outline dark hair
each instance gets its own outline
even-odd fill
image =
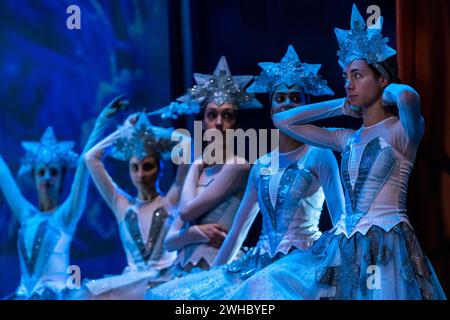
[[[399,78],[398,71],[397,57],[398,56],[394,55],[379,63],[377,64],[380,66],[386,71],[388,76],[389,76],[388,83],[388,84],[393,83],[402,83],[401,79]],[[396,116],[400,115],[399,114],[397,106],[389,106],[385,108],[387,108],[388,112]],[[369,66],[374,72],[377,77],[381,77],[383,75],[382,74],[375,66],[371,64],[369,64]]]
[[[162,168],[163,168],[163,162],[161,153],[157,152],[153,152],[153,150],[150,150],[149,154],[148,152],[148,157],[150,157],[154,158],[156,165],[158,169],[158,174],[160,173]]]
[[[387,73],[389,77],[388,82],[391,83],[402,83],[401,79],[399,78],[398,71],[397,57],[398,56],[394,55],[381,62],[377,64],[382,67]],[[377,67],[372,64],[369,64],[369,67],[373,70],[377,77],[379,77],[383,74],[377,69]]]

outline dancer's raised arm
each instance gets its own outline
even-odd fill
[[[2,191],[7,202],[16,218],[21,222],[25,213],[33,209],[37,210],[32,204],[25,199],[18,187],[13,177],[9,168],[5,162],[2,156],[0,154],[0,188]]]
[[[407,138],[406,145],[417,145],[424,133],[424,120],[421,113],[420,106],[420,95],[411,87],[404,84],[391,83],[383,90],[382,103],[386,105],[396,104],[398,108],[400,121],[406,137]]]
[[[342,98],[298,107],[273,115],[273,121],[276,127],[289,136],[295,139],[314,146],[330,149],[337,151],[342,152],[345,147],[348,138],[355,131],[346,129],[322,128],[308,123],[318,120],[338,116],[347,115],[355,117],[361,117],[360,112],[349,105],[344,97]]]
[[[97,188],[104,199],[115,214],[116,212],[114,204],[118,197],[125,198],[124,193],[113,180],[107,171],[104,165],[103,160],[108,150],[118,138],[123,137],[123,133],[130,129],[126,127],[121,127],[96,145],[89,151],[84,156],[86,163],[88,169]]]
[[[84,212],[88,190],[89,172],[84,161],[83,156],[101,139],[109,125],[113,122],[111,116],[124,107],[128,102],[122,99],[123,96],[118,96],[112,100],[97,118],[93,129],[85,146],[78,162],[77,168],[69,196],[63,204],[61,212],[65,225],[74,228]]]

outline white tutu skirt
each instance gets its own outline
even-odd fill
[[[73,300],[143,300],[146,291],[148,287],[148,283],[160,275],[160,271],[156,269],[152,268],[144,271],[126,271],[120,275],[110,276],[95,280],[88,280],[84,282],[80,289],[69,290],[70,292],[66,299]]]

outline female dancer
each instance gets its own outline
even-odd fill
[[[331,151],[310,146],[299,142],[281,132],[279,148],[259,159],[252,168],[245,194],[230,232],[214,263],[217,267],[210,271],[193,275],[155,288],[145,296],[149,299],[226,299],[249,277],[268,265],[296,249],[307,250],[321,235],[318,226],[325,197],[334,225],[344,211],[344,198],[339,176],[337,163]],[[280,63],[261,63],[263,71],[248,91],[257,92],[270,92],[272,107],[272,115],[306,103],[306,95],[321,95],[333,93],[317,73],[321,65],[312,65],[300,62],[293,47],[289,46],[288,51]],[[263,214],[263,229],[258,245],[244,256],[228,265],[220,266],[232,260],[242,244],[257,213],[253,208],[256,204]]]
[[[150,283],[149,288],[161,283],[184,275],[193,271],[208,270],[211,266],[226,235],[231,226],[241,200],[250,167],[243,158],[234,155],[234,150],[227,150],[225,140],[225,132],[229,129],[235,129],[237,125],[237,114],[236,109],[247,108],[257,108],[261,106],[254,96],[245,92],[245,86],[252,80],[253,76],[232,76],[226,61],[225,57],[221,57],[213,75],[194,74],[197,84],[185,95],[178,99],[186,106],[203,111],[203,125],[206,129],[205,135],[210,137],[211,141],[205,149],[203,157],[197,159],[190,168],[184,184],[179,209],[179,215],[172,226],[166,241],[167,247],[172,250],[177,250],[178,256],[175,264],[166,274],[156,282]],[[207,150],[215,145],[216,157],[211,157]],[[187,110],[175,110],[178,114],[186,113]],[[213,141],[210,136],[216,136]],[[202,108],[195,107],[202,104]]]
[[[431,265],[421,248],[406,214],[407,181],[412,169],[417,149],[424,131],[424,121],[421,115],[419,95],[410,86],[394,83],[396,75],[391,67],[389,58],[396,53],[381,36],[381,25],[366,29],[362,17],[354,5],[351,22],[351,31],[335,30],[341,50],[338,52],[340,64],[343,68],[347,98],[324,102],[290,110],[276,115],[273,120],[281,130],[295,139],[318,146],[342,152],[341,173],[345,188],[346,210],[336,227],[331,231],[324,234],[308,252],[297,252],[275,263],[244,284],[233,298],[258,299],[446,299]],[[358,130],[320,128],[307,123],[337,115],[362,116],[364,125]],[[399,118],[392,113],[395,104],[398,108]]]
[[[18,244],[21,273],[21,281],[16,293],[8,298],[13,299],[60,299],[64,297],[64,291],[68,277],[69,256],[70,244],[78,222],[84,210],[88,187],[89,175],[83,160],[77,160],[77,156],[72,150],[74,142],[68,141],[58,142],[55,137],[52,128],[48,126],[40,142],[26,142],[22,144],[27,152],[18,175],[33,175],[39,201],[38,208],[25,199],[15,182],[6,164],[0,155],[0,187],[13,213],[19,221],[20,227],[18,238]],[[83,154],[97,142],[106,128],[108,123],[107,118],[126,105],[126,102],[117,97],[107,106],[97,119],[95,126],[84,149]],[[75,176],[69,196],[61,205],[59,198],[62,191],[63,182],[66,171],[73,166],[77,167]]]
[[[148,280],[159,276],[161,271],[171,266],[176,258],[176,254],[167,251],[163,243],[179,200],[181,188],[188,167],[184,164],[178,168],[176,179],[167,194],[163,197],[158,189],[158,181],[163,165],[162,158],[171,151],[173,144],[171,140],[172,130],[158,127],[152,126],[145,114],[141,114],[130,116],[122,127],[99,143],[86,153],[85,158],[87,166],[100,193],[113,212],[117,220],[121,239],[126,255],[128,265],[121,275],[108,277],[99,280],[85,281],[81,289],[76,291],[71,295],[70,299],[143,299]],[[128,162],[130,178],[137,190],[137,197],[130,196],[116,185],[106,170],[101,158],[107,155]],[[189,143],[188,137],[183,137],[183,143]]]

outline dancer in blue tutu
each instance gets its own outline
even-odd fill
[[[418,93],[409,86],[400,84],[392,60],[396,52],[386,44],[388,40],[381,35],[382,17],[376,25],[366,27],[364,21],[357,8],[353,6],[350,31],[335,29],[339,45],[339,63],[343,70],[347,98],[328,101],[297,108],[275,115],[274,122],[284,133],[302,142],[342,152],[341,174],[345,189],[346,211],[334,229],[324,234],[308,252],[298,251],[287,257],[278,261],[248,280],[234,295],[235,299],[446,299],[432,266],[422,250],[409,221],[406,208],[407,185],[413,166],[418,146],[424,132],[424,120],[420,111],[420,99]],[[359,130],[321,128],[308,123],[339,115],[362,117],[364,124]]]
[[[177,252],[178,257],[173,266],[155,281],[149,282],[149,287],[153,287],[176,278],[184,276],[188,274],[210,269],[231,226],[242,198],[250,169],[250,166],[244,158],[235,154],[234,149],[227,148],[226,137],[226,130],[238,129],[238,110],[263,107],[253,95],[245,92],[245,88],[254,76],[232,76],[225,57],[221,57],[213,74],[193,74],[197,84],[184,95],[177,100],[182,103],[173,103],[170,108],[164,108],[164,115],[169,117],[192,113],[200,113],[202,126],[206,129],[204,136],[210,135],[210,141],[205,148],[201,157],[197,157],[189,169],[184,185],[177,216],[169,231],[166,241],[167,248]],[[213,155],[206,150],[216,149]]]
[[[184,165],[178,166],[176,179],[166,195],[162,195],[158,188],[158,180],[162,171],[163,161],[171,155],[171,151],[175,144],[171,139],[173,135],[186,144],[190,146],[190,138],[180,135],[172,130],[154,126],[150,123],[145,113],[138,113],[129,117],[121,127],[86,153],[85,160],[96,187],[115,215],[118,224],[119,232],[126,255],[127,266],[122,274],[89,281],[85,280],[81,289],[71,291],[70,299],[120,300],[143,299],[147,284],[149,280],[159,277],[162,271],[168,268],[175,262],[176,252],[169,252],[164,245],[165,238],[174,216],[179,200],[182,186],[188,166]],[[105,168],[103,158],[108,155],[117,159],[128,162],[130,177],[137,191],[137,196],[133,197],[121,189],[112,179]]]
[[[83,159],[79,159],[72,149],[75,144],[71,141],[58,142],[51,127],[48,127],[42,137],[40,142],[22,142],[26,152],[18,176],[29,177],[33,179],[38,193],[39,207],[35,206],[25,199],[14,180],[8,167],[0,155],[0,188],[15,217],[19,220],[20,226],[18,238],[18,245],[21,276],[20,284],[15,294],[11,295],[8,299],[31,299],[36,300],[49,299],[53,300],[64,298],[66,286],[66,282],[70,275],[68,271],[70,257],[70,244],[78,222],[84,211],[88,187],[89,174]],[[97,119],[96,123],[82,154],[88,150],[101,138],[109,123],[108,118],[126,105],[126,101],[117,97],[107,106]],[[69,196],[64,202],[60,203],[60,198],[65,174],[71,167],[76,167],[76,172]]]
[[[334,224],[344,211],[344,198],[339,176],[337,163],[331,151],[314,147],[297,141],[282,133],[279,148],[257,160],[252,168],[245,193],[232,227],[214,263],[215,267],[210,271],[199,273],[175,280],[147,292],[146,299],[226,299],[232,295],[246,279],[255,275],[263,268],[294,251],[308,250],[321,235],[318,226],[325,197]],[[270,92],[273,115],[288,109],[305,104],[308,95],[320,96],[333,93],[318,74],[320,66],[301,63],[293,47],[289,46],[288,51],[280,63],[260,63],[263,70],[261,74],[247,91],[254,92]],[[233,259],[239,251],[256,216],[255,206],[259,207],[263,216],[263,230],[256,247],[235,261]]]

